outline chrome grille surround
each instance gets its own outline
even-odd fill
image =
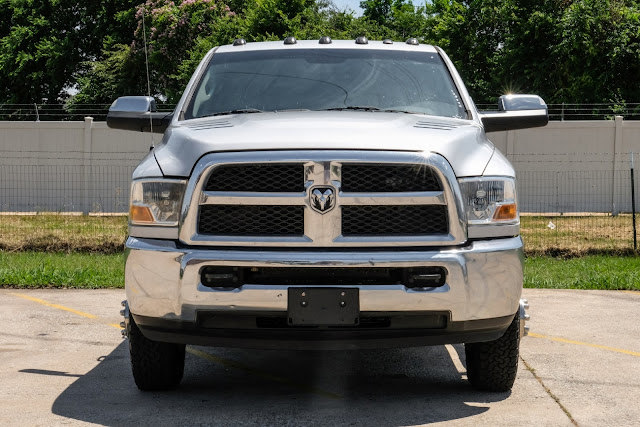
[[[364,247],[443,246],[460,245],[466,241],[467,232],[461,197],[456,178],[450,165],[442,156],[432,153],[389,151],[320,150],[312,151],[293,151],[230,152],[209,154],[201,158],[194,169],[186,191],[181,217],[180,240],[189,245],[263,247]],[[204,235],[198,233],[198,218],[200,214],[200,205],[289,206],[304,206],[304,236]],[[368,206],[395,206],[436,205],[445,206],[448,219],[448,233],[421,235],[391,235],[343,236],[341,229],[342,205]],[[304,191],[294,192],[258,192],[204,191],[213,170],[221,165],[239,165],[244,164],[304,164]],[[343,164],[376,165],[411,165],[430,168],[443,186],[441,191],[420,191],[384,193],[374,191],[353,193],[341,192],[341,170]],[[335,188],[336,207],[322,214],[312,209],[310,191],[318,186]]]

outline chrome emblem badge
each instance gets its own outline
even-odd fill
[[[335,205],[335,193],[333,187],[316,187],[311,190],[310,197],[310,204],[312,209],[322,214],[326,213],[333,209]]]

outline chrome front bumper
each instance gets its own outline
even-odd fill
[[[287,311],[287,286],[246,285],[234,290],[216,290],[204,286],[200,281],[201,269],[207,266],[282,267],[415,267],[426,266],[443,267],[448,271],[447,282],[444,286],[416,291],[401,285],[379,286],[359,286],[360,312],[450,312],[450,322],[461,322],[512,316],[518,312],[523,281],[522,242],[520,237],[471,242],[468,246],[437,250],[339,251],[319,251],[315,250],[291,251],[184,248],[172,241],[135,238],[131,237],[127,241],[127,257],[125,273],[126,293],[131,313],[137,316],[180,322],[195,322],[197,313],[203,310],[222,311],[234,314]]]

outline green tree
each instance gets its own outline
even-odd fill
[[[556,49],[558,56],[565,58],[558,71],[561,84],[556,93],[556,98],[569,102],[608,102],[614,104],[623,104],[627,101],[636,102],[640,99],[640,10],[636,2],[630,2],[611,0],[586,0],[573,2],[567,9],[560,22],[561,40]]]
[[[365,0],[360,2],[360,6],[363,11],[363,16],[372,21],[380,25],[385,25],[388,21],[392,19],[392,11],[394,0]]]
[[[67,110],[72,113],[83,110],[86,104],[109,104],[119,96],[132,95],[140,95],[147,92],[147,88],[144,70],[144,64],[140,64],[137,57],[131,53],[131,46],[123,44],[116,44],[103,52],[105,59],[91,62],[89,70],[78,77],[77,83],[80,91],[68,101]]]
[[[372,39],[392,38],[397,39],[404,37],[394,30],[364,17],[356,18],[350,13],[338,10],[328,0],[232,0],[227,4],[217,0],[184,0],[180,2],[165,0],[148,0],[145,4],[123,13],[118,19],[127,19],[135,29],[129,30],[130,38],[129,42],[105,41],[100,57],[95,61],[88,62],[77,76],[80,92],[69,102],[69,109],[87,103],[108,103],[118,96],[130,94],[132,90],[144,89],[138,93],[146,93],[142,16],[144,12],[148,44],[148,56],[152,94],[171,103],[176,102],[194,70],[205,54],[214,46],[229,43],[235,38],[242,37],[249,41],[280,40],[287,36],[293,35],[300,39],[316,39],[325,35],[338,39],[353,39],[359,36],[366,36]],[[424,19],[423,13],[404,1],[395,1],[395,10],[400,18],[396,22],[411,28],[417,33],[418,26],[412,16]]]
[[[242,36],[249,41],[280,40],[287,36],[310,40],[326,35],[336,39],[353,39],[360,36],[376,39],[390,38],[398,41],[417,36],[421,41],[442,46],[452,57],[477,102],[491,102],[505,92],[538,92],[550,103],[573,102],[609,103],[623,110],[626,103],[640,101],[640,2],[627,0],[432,0],[417,8],[408,0],[362,0],[362,17],[338,9],[328,0],[122,0],[83,3],[68,0],[0,0],[0,103],[57,103],[65,100],[76,87],[79,91],[68,104],[71,109],[85,103],[110,103],[116,96],[146,93],[143,17],[145,23],[152,94],[175,103],[196,66],[209,49]]]
[[[120,96],[147,93],[145,60],[148,61],[150,86],[153,95],[170,103],[177,102],[188,80],[188,76],[180,72],[181,63],[189,60],[192,51],[202,37],[210,37],[216,44],[227,43],[232,40],[231,35],[236,14],[224,2],[215,0],[185,0],[178,2],[163,0],[149,0],[124,14],[125,18],[134,16],[128,32],[129,36],[127,44],[117,43],[106,46],[102,52],[102,59],[88,63],[89,69],[78,77],[79,92],[70,103],[70,108],[85,103],[107,103]],[[145,57],[145,39],[147,50]]]
[[[488,99],[497,95],[500,79],[498,66],[503,55],[509,15],[509,8],[504,5],[508,2],[499,0],[479,1],[475,0],[465,1],[435,0],[427,6],[427,14],[429,18],[426,35],[426,39],[444,48],[450,55],[463,76],[472,95],[478,101]]]
[[[409,37],[419,37],[423,32],[427,21],[424,7],[415,7],[410,0],[365,0],[360,2],[360,6],[363,10],[363,18],[370,21],[370,25],[373,24],[385,29],[388,37],[399,40],[403,40]]]
[[[225,33],[225,37],[221,37],[219,33],[215,33],[199,37],[189,52],[189,57],[179,65],[179,80],[187,81],[206,52],[213,47],[222,43],[228,43],[236,37],[242,37],[250,41],[281,40],[285,37],[292,36],[301,39],[318,39],[322,36],[328,36],[337,39],[354,39],[359,36],[366,36],[373,39],[380,39],[386,37],[389,31],[386,27],[380,26],[364,18],[356,18],[350,13],[338,10],[328,1],[320,1],[298,0],[293,2],[282,0],[248,0],[245,4],[244,14],[236,16],[234,20],[228,23],[230,29]]]
[[[466,81],[471,92],[477,102],[491,102],[505,92],[531,92],[541,94],[548,103],[574,102],[579,103],[609,103],[621,105],[630,100],[640,100],[640,87],[637,83],[640,72],[640,28],[638,2],[617,0],[497,0],[479,1],[435,0],[427,6],[428,23],[424,38],[447,49]]]
[[[68,0],[1,0],[0,8],[0,102],[9,103],[57,103],[68,96],[68,90],[74,86],[74,77],[82,62],[97,58],[100,54],[103,42],[109,36],[116,40],[123,29],[118,25],[123,21],[114,20],[114,16],[121,11],[130,8],[133,2],[128,0],[112,0],[108,2],[79,2]]]

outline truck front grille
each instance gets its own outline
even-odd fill
[[[439,205],[413,205],[411,206],[343,206],[342,211],[342,235],[347,236],[402,236],[444,234],[448,233],[448,225],[446,207]]]
[[[205,235],[236,236],[300,236],[304,235],[303,206],[257,206],[235,205],[208,205],[201,207],[198,233]]]
[[[205,187],[205,191],[259,192],[302,192],[305,190],[304,183],[304,166],[301,164],[243,164],[239,165],[223,165],[214,169],[209,178]]]
[[[188,244],[255,247],[298,247],[303,248],[428,246],[462,244],[466,239],[466,232],[458,214],[456,190],[450,184],[456,180],[449,164],[440,155],[406,152],[335,151],[303,151],[219,153],[204,156],[194,171],[196,183],[180,234],[181,241]]]
[[[432,168],[425,165],[400,165],[344,164],[342,167],[342,175],[341,188],[343,192],[375,192],[380,193],[434,191],[442,191],[442,186]]]

